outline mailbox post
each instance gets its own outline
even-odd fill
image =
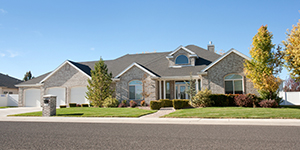
[[[43,98],[43,110],[42,112],[43,116],[47,117],[51,116],[56,115],[56,96],[54,95],[44,95]]]

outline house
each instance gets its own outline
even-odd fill
[[[18,87],[14,86],[17,84],[21,83],[23,81],[18,79],[17,79],[13,77],[0,73],[0,94],[18,94]]]
[[[254,88],[252,83],[245,76],[243,69],[243,64],[245,59],[251,59],[233,48],[223,55],[215,54],[214,45],[210,44],[206,50],[195,45],[181,46],[172,51],[155,53],[132,54],[128,54],[113,60],[109,60],[105,61],[109,71],[113,73],[113,82],[111,86],[116,89],[114,95],[118,100],[134,100],[138,101],[143,99],[148,103],[153,100],[162,99],[187,99],[188,95],[184,92],[187,88],[186,83],[191,77],[196,80],[196,91],[206,88],[211,89],[212,93],[226,94],[230,93],[234,94],[251,93],[258,94]],[[89,102],[85,98],[85,94],[88,84],[87,80],[91,78],[90,72],[97,61],[83,62],[76,62],[67,60],[54,70],[33,79],[17,85],[19,88],[19,106],[42,106],[41,100],[43,95],[48,94],[52,94],[57,95],[57,105],[63,105],[76,102],[80,104]],[[147,97],[142,97],[142,92],[147,93]]]

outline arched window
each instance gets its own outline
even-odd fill
[[[176,64],[188,64],[188,58],[184,55],[180,55],[176,58],[175,63]]]
[[[130,81],[129,84],[129,99],[136,100],[142,99],[142,91],[143,93],[142,82],[139,80],[132,80],[134,81]]]
[[[243,77],[241,75],[235,74],[231,74],[226,76],[225,75],[224,81],[225,79],[225,94],[243,94]]]

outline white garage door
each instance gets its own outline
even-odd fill
[[[85,104],[89,103],[87,99],[85,98],[87,90],[87,87],[73,87],[75,88],[71,88],[71,98],[70,103]]]
[[[50,88],[47,90],[47,94],[49,94],[57,96],[56,99],[56,106],[59,107],[60,105],[64,105],[66,104],[65,101],[65,88]]]
[[[40,107],[40,89],[27,89],[29,90],[25,90],[25,106],[28,107]]]

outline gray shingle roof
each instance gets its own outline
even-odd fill
[[[190,66],[179,68],[170,68],[169,66],[168,59],[165,57],[173,51],[165,52],[152,53],[138,54],[128,54],[113,60],[106,60],[105,63],[107,65],[109,72],[112,72],[114,78],[115,77],[133,63],[137,63],[146,69],[150,71],[158,76],[189,76],[190,74],[195,75],[211,63],[220,57],[221,55],[209,51],[194,45],[189,45],[185,47],[196,53],[199,57],[196,61],[196,66]],[[70,62],[90,76],[91,69],[94,69],[94,64],[99,61],[78,62],[68,61]],[[34,81],[33,79],[25,82],[19,85],[26,84],[34,84],[39,82],[43,79],[40,78],[45,78],[49,73],[43,75],[38,77]]]
[[[13,88],[18,88],[16,87],[15,86],[15,85],[22,82],[23,81],[9,76],[7,75],[3,75],[5,74],[0,73],[0,87]]]
[[[19,84],[16,85],[25,85],[36,84],[43,80],[46,76],[50,74],[52,72],[49,72],[44,74],[40,76],[39,76],[27,81],[23,82]]]

